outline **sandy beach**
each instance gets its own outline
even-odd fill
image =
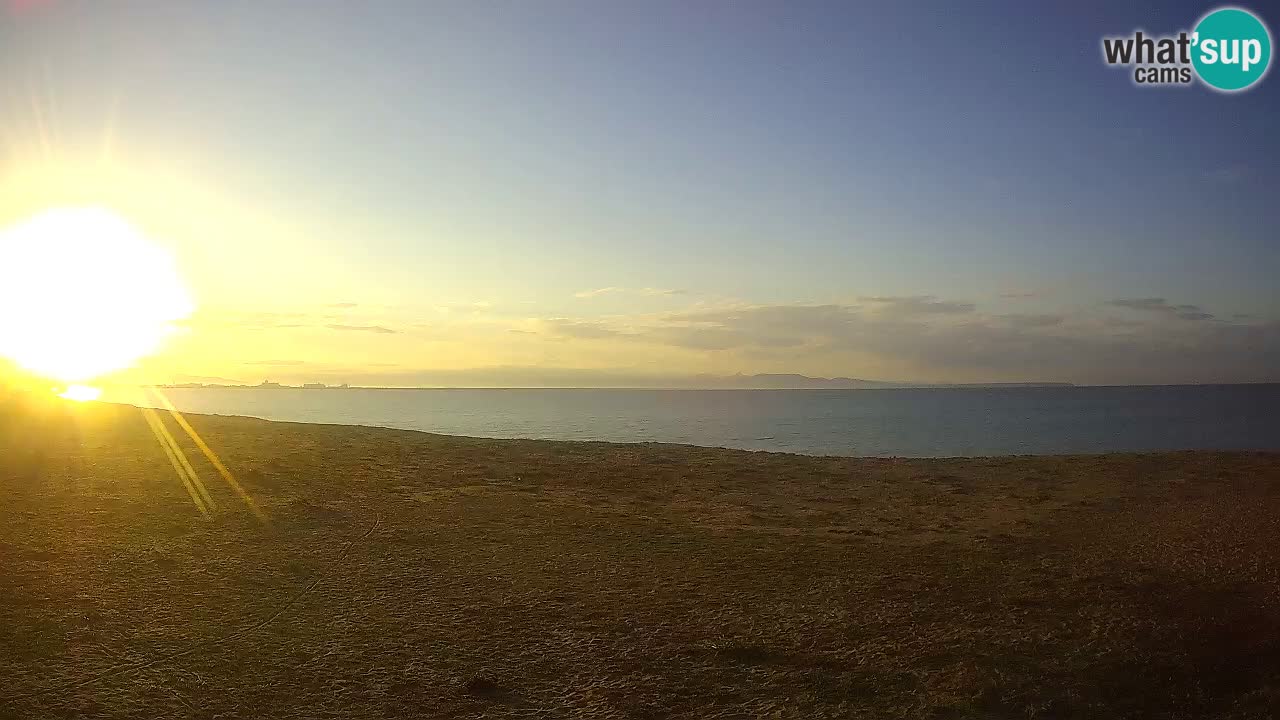
[[[169,414],[159,414],[208,494],[208,518],[198,509],[140,411],[118,405],[68,405],[0,410],[0,718],[322,717],[916,718],[1273,717],[1280,706],[1280,454],[1208,453],[921,460],[826,458],[675,446],[470,439],[374,428],[292,424],[205,415],[187,418],[267,519],[261,521]]]

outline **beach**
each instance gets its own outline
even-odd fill
[[[476,439],[380,428],[271,422],[247,418],[187,415],[185,419],[235,481],[229,482],[172,414],[156,413],[200,482],[193,497],[141,411],[121,405],[0,406],[0,718],[319,717],[916,718],[1271,717],[1280,712],[1280,454],[1253,452],[918,459],[820,457],[671,445]]]

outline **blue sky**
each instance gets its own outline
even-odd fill
[[[279,377],[411,381],[439,368],[550,367],[637,373],[779,372],[934,380],[1072,380],[1086,383],[1279,380],[1280,342],[1277,80],[1229,97],[1200,87],[1138,88],[1100,58],[1103,35],[1187,30],[1213,4],[1096,2],[1060,6],[1041,3],[567,2],[55,2],[12,4],[0,30],[8,186],[36,174],[42,187],[0,207],[15,218],[39,205],[92,202],[110,205],[176,251],[202,304],[189,336],[154,371],[251,379],[273,361]],[[385,328],[366,350],[334,326]],[[265,315],[305,318],[269,338],[260,337]],[[772,312],[789,318],[778,327],[758,322]]]

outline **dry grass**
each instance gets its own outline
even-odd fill
[[[273,520],[263,528],[187,441],[186,450],[221,509],[201,519],[137,411],[107,406],[34,410],[9,404],[0,421],[0,717],[397,718],[440,717],[925,718],[1272,717],[1280,713],[1280,456],[1273,454],[1184,454],[930,460],[816,458],[675,446],[480,440],[369,428],[285,424],[235,418],[190,417]]]

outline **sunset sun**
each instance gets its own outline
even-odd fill
[[[66,383],[89,381],[129,367],[158,349],[177,323],[191,313],[194,305],[171,256],[118,215],[100,208],[70,208],[49,210],[0,230],[0,354],[31,373]],[[77,391],[74,399],[88,399],[87,391]]]

